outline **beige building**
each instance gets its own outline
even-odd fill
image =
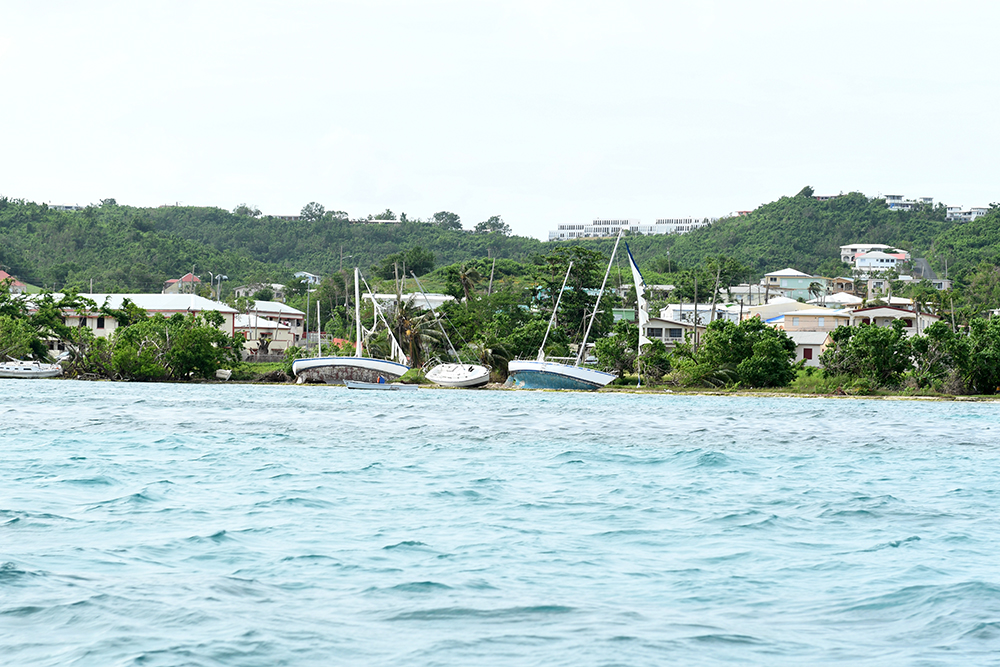
[[[251,314],[237,314],[235,320],[235,328],[237,333],[242,333],[245,339],[244,349],[251,354],[255,354],[264,346],[268,354],[280,354],[296,344],[297,340],[289,325],[273,320]]]
[[[850,315],[849,311],[824,308],[811,308],[809,309],[792,311],[784,316],[783,328],[787,332],[831,332],[840,326],[850,324]]]

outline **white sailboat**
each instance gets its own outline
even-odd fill
[[[389,335],[395,361],[365,357],[363,353],[363,343],[362,326],[360,316],[360,294],[359,269],[355,267],[356,344],[354,356],[322,356],[294,360],[292,369],[298,383],[321,381],[330,384],[342,384],[347,381],[377,384],[381,382],[390,382],[399,378],[409,369],[405,355],[390,330]],[[377,318],[381,315],[377,301],[373,300]]]
[[[426,372],[425,377],[430,381],[440,386],[455,388],[474,388],[486,385],[490,378],[490,369],[482,365],[461,363],[459,356],[439,319],[435,318],[439,327],[448,344],[451,355],[459,361],[455,362],[440,363]],[[415,273],[411,272],[427,303],[428,309],[433,312],[431,305]]]
[[[48,378],[62,375],[63,370],[60,364],[56,363],[47,363],[36,361],[13,360],[0,363],[0,378]]]
[[[508,383],[515,388],[579,390],[592,391],[607,385],[617,377],[616,375],[580,365],[585,354],[587,340],[598,309],[599,304],[621,237],[619,233],[597,298],[597,302],[590,319],[574,365],[559,363],[545,360],[544,347],[558,310],[559,303],[572,267],[572,261],[569,266],[541,346],[535,360],[515,360],[508,363]]]

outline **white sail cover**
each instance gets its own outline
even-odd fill
[[[640,351],[643,346],[651,342],[644,334],[649,320],[648,308],[646,300],[644,296],[645,286],[642,276],[629,248],[626,242],[626,249],[628,256],[635,286],[637,297],[638,320],[639,334],[639,342],[638,346]]]

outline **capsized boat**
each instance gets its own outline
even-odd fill
[[[47,378],[59,376],[63,374],[63,370],[60,364],[56,363],[45,363],[37,361],[29,361],[14,360],[0,363],[0,378]]]
[[[513,388],[540,389],[580,390],[588,391],[600,389],[618,377],[616,375],[586,367],[541,360],[513,360],[508,363],[508,372],[510,384]]]
[[[586,343],[599,306],[600,301],[621,237],[621,231],[615,244],[598,296],[574,365],[564,364],[546,360],[544,350],[548,335],[554,322],[565,286],[574,262],[570,262],[542,343],[535,360],[513,360],[508,363],[508,378],[507,385],[515,388],[536,389],[577,390],[592,391],[607,385],[617,377],[616,375],[580,365],[586,350]]]
[[[440,386],[459,388],[471,388],[485,386],[490,380],[490,370],[484,366],[473,364],[451,363],[441,363],[429,370],[425,375],[426,379]]]
[[[322,356],[298,359],[293,362],[292,369],[298,383],[310,381],[321,381],[330,384],[341,384],[346,380],[377,384],[381,382],[396,380],[409,370],[406,358],[390,330],[389,335],[395,361],[391,360],[377,359],[363,356],[363,344],[362,327],[360,317],[360,292],[359,271],[356,266],[355,271],[356,343],[354,356]],[[377,317],[381,315],[377,302],[373,299]],[[317,320],[320,313],[317,308]]]

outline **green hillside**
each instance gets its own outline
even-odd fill
[[[580,245],[609,254],[614,239],[588,239],[552,243],[495,232],[473,232],[425,222],[351,224],[342,212],[315,212],[314,219],[291,221],[257,214],[243,207],[236,212],[204,207],[137,208],[108,201],[81,211],[61,212],[30,202],[0,198],[0,267],[26,282],[49,288],[89,288],[92,279],[95,291],[159,291],[164,281],[192,270],[206,279],[209,271],[230,276],[230,286],[254,280],[286,282],[299,269],[324,275],[355,265],[368,269],[396,253],[410,252],[433,260],[435,267],[495,257],[533,265],[557,247]],[[839,245],[862,242],[895,245],[930,259],[935,270],[942,272],[947,261],[950,276],[961,278],[983,261],[1000,262],[1000,210],[969,223],[946,222],[943,206],[907,212],[888,210],[883,200],[852,193],[822,201],[814,199],[807,187],[802,193],[767,204],[744,216],[724,219],[684,235],[627,237],[630,247],[642,269],[658,279],[724,256],[747,268],[740,279],[755,279],[767,271],[791,267],[807,272],[833,275],[847,270],[839,263]],[[504,273],[517,272],[517,264],[506,263]]]

